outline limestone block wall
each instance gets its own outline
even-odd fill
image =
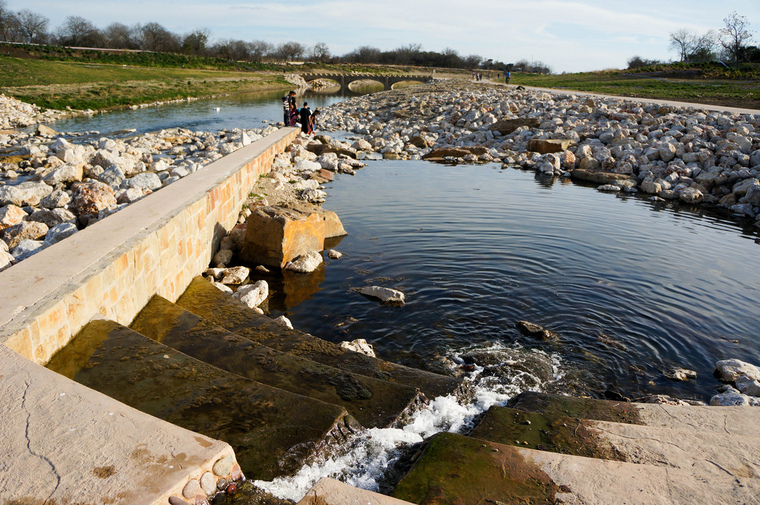
[[[127,325],[155,293],[172,301],[177,300],[192,279],[207,267],[222,237],[236,224],[240,208],[257,179],[271,169],[273,159],[295,139],[299,129],[285,128],[245,147],[176,182],[0,273],[0,341],[23,356],[43,365],[97,314]]]

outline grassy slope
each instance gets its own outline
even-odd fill
[[[174,68],[147,68],[130,66],[48,61],[2,57],[0,61],[0,92],[43,107],[61,109],[67,106],[77,109],[97,109],[181,98],[271,89],[283,89],[289,86],[280,76],[272,73],[223,71]]]
[[[585,73],[542,76],[544,75],[513,73],[511,83],[540,87],[555,88],[634,97],[652,98],[760,109],[760,80],[694,79],[628,76],[618,72]]]

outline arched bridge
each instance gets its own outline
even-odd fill
[[[337,73],[333,74],[325,73],[303,73],[299,75],[307,82],[321,79],[334,81],[344,88],[354,81],[365,80],[375,81],[384,85],[385,90],[390,90],[395,83],[406,81],[414,81],[424,83],[431,81],[433,77],[429,75],[410,74],[404,75],[381,75],[369,73],[351,73],[343,74]]]

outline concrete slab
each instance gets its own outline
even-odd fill
[[[681,406],[624,402],[572,397],[535,392],[524,392],[510,400],[509,406],[516,409],[547,415],[551,417],[564,416],[568,417],[622,423],[642,424],[648,426],[703,432],[707,431],[720,434],[754,437],[760,436],[758,429],[760,425],[760,409],[744,407]]]
[[[473,505],[485,503],[564,503],[590,505],[680,504],[689,505],[696,503],[745,504],[760,504],[760,479],[754,476],[705,475],[694,469],[673,468],[604,460],[520,448],[473,439],[459,435],[444,433],[431,438],[417,457],[415,465],[394,490],[393,497],[416,503],[435,503],[439,505]]]
[[[429,398],[455,393],[461,382],[454,378],[411,368],[343,349],[338,345],[297,330],[288,330],[265,316],[257,314],[244,304],[223,293],[201,277],[196,277],[190,284],[185,292],[175,303],[180,306],[238,335],[280,351],[304,357],[316,362],[357,374],[407,385],[417,388]]]
[[[183,429],[140,412],[33,363],[4,346],[0,345],[0,465],[0,502],[38,504],[48,503],[111,504],[166,504],[171,495],[181,496],[182,489],[190,478],[200,478],[219,458],[234,456],[228,444]]]
[[[248,478],[266,480],[294,473],[312,456],[328,454],[333,445],[343,443],[348,434],[359,428],[354,420],[340,407],[268,386],[216,368],[154,341],[112,321],[98,320],[91,322],[63,349],[52,358],[48,367],[128,405],[182,427],[228,442],[234,449],[241,468]]]
[[[218,368],[279,389],[343,407],[365,428],[388,427],[419,409],[425,400],[415,388],[408,386],[352,373],[312,361],[304,357],[278,351],[235,334],[156,295],[151,300],[130,325],[132,329],[156,341]]]
[[[331,478],[321,478],[296,505],[410,505],[408,502],[384,495],[354,487]]]
[[[471,437],[514,446],[595,458],[695,470],[705,475],[713,474],[719,477],[732,476],[737,477],[760,476],[760,437],[711,432],[707,431],[696,434],[693,430],[631,424],[563,417],[552,417],[540,414],[500,407],[491,407],[472,432]]]

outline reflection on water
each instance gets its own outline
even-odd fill
[[[97,131],[104,135],[118,137],[128,135],[134,135],[171,128],[184,128],[203,131],[217,131],[223,129],[244,128],[248,129],[261,128],[265,122],[276,122],[282,120],[282,102],[283,90],[258,93],[247,93],[132,110],[120,110],[88,117],[77,117],[58,121],[52,125],[59,132],[79,132]],[[340,93],[327,93],[308,92],[298,97],[299,105],[304,101],[308,101],[312,110],[342,101],[347,97],[357,95],[351,91]],[[112,133],[136,128],[136,132],[124,133]]]
[[[326,208],[337,212],[349,234],[337,248],[346,256],[328,264],[301,304],[277,301],[294,297],[284,285],[271,303],[272,315],[287,314],[297,328],[332,341],[365,338],[377,348],[381,356],[415,366],[429,367],[442,355],[476,344],[519,345],[558,354],[577,370],[584,390],[596,395],[610,389],[631,396],[660,393],[707,399],[718,384],[712,376],[715,361],[732,357],[754,362],[760,350],[758,296],[760,271],[752,267],[759,251],[754,236],[729,220],[652,203],[639,197],[618,197],[567,182],[536,179],[532,173],[498,169],[497,165],[448,167],[421,162],[374,162],[355,177],[342,176],[330,189]],[[408,297],[405,307],[382,306],[351,291],[371,283],[403,290]],[[559,333],[559,342],[539,342],[520,334],[513,323],[524,318]],[[700,374],[695,382],[675,383],[663,378],[662,371],[673,366],[689,367]]]

